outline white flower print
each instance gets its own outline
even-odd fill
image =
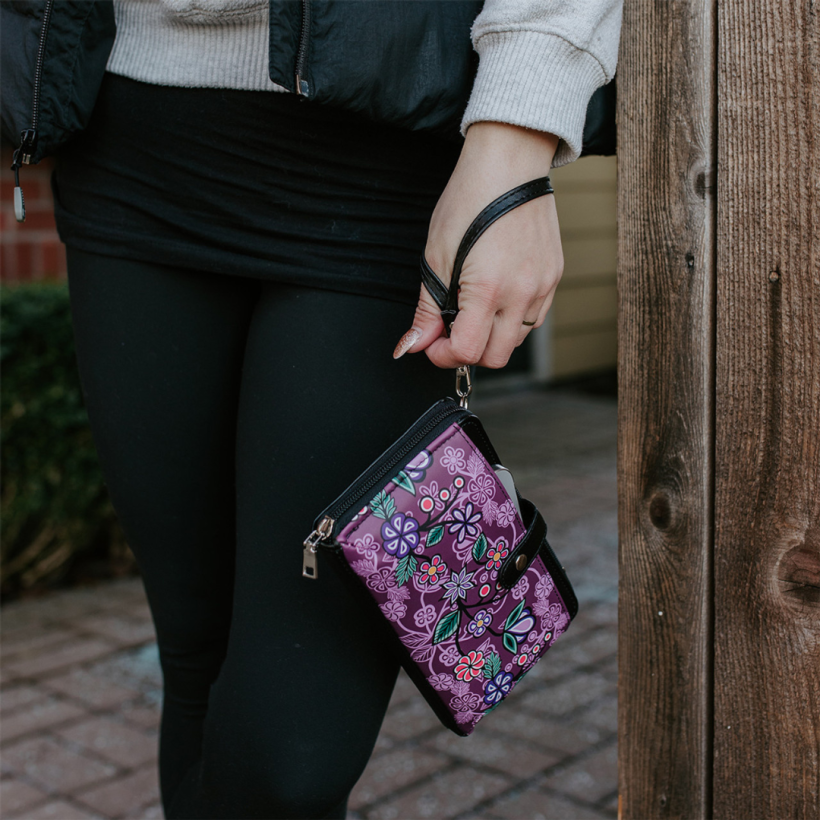
[[[363,537],[355,540],[353,544],[354,547],[359,554],[367,555],[378,550],[379,544],[371,533],[365,533]]]
[[[515,519],[517,513],[513,505],[511,500],[507,499],[496,511],[496,520],[503,528],[511,525]]]
[[[423,628],[436,620],[437,612],[434,606],[430,605],[419,608],[414,615],[414,619],[416,626]]]
[[[463,449],[450,446],[444,447],[444,454],[440,460],[441,465],[445,467],[450,475],[454,475],[459,472],[464,472],[466,469],[466,463]]]
[[[512,587],[511,592],[514,599],[521,600],[525,596],[529,589],[529,582],[525,575]]]

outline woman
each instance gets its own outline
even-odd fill
[[[546,315],[563,266],[553,196],[530,201],[499,220],[470,253],[462,273],[459,316],[448,339],[433,298],[418,284],[420,250],[446,283],[460,238],[476,214],[495,197],[578,156],[588,97],[614,74],[620,16],[619,0],[545,4],[536,0],[495,0],[479,3],[270,3],[260,0],[115,0],[116,38],[105,14],[88,3],[71,61],[47,47],[40,111],[69,110],[60,138],[24,133],[16,164],[54,150],[60,159],[54,182],[57,224],[68,249],[68,274],[80,374],[94,436],[113,502],[142,573],[157,632],[164,682],[160,751],[161,797],[168,818],[345,817],[347,796],[368,762],[399,668],[375,628],[331,571],[310,582],[300,577],[301,545],[317,512],[434,401],[452,392],[452,368],[465,362],[498,368]],[[68,42],[75,10],[44,4],[40,34]],[[74,109],[48,85],[58,60],[73,77]],[[469,34],[480,58],[476,75]]]

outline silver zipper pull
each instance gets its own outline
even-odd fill
[[[324,516],[320,521],[318,525],[303,542],[303,563],[302,576],[312,579],[318,578],[318,569],[317,552],[320,543],[329,537],[335,521],[328,516]]]
[[[19,168],[15,165],[13,168],[15,176],[14,201],[14,211],[17,222],[24,222],[26,217],[24,198],[22,189],[19,183]]]

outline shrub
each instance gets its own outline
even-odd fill
[[[28,589],[64,585],[76,580],[80,570],[104,560],[110,567],[104,574],[134,571],[134,563],[118,525],[102,477],[85,410],[76,365],[67,285],[64,281],[0,287],[2,391],[0,395],[0,418],[2,455],[0,505],[3,536],[0,552],[0,591],[7,598]]]

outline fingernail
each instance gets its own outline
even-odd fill
[[[418,328],[412,327],[400,339],[393,353],[393,358],[397,359],[401,357],[417,343],[421,337],[422,333]]]

